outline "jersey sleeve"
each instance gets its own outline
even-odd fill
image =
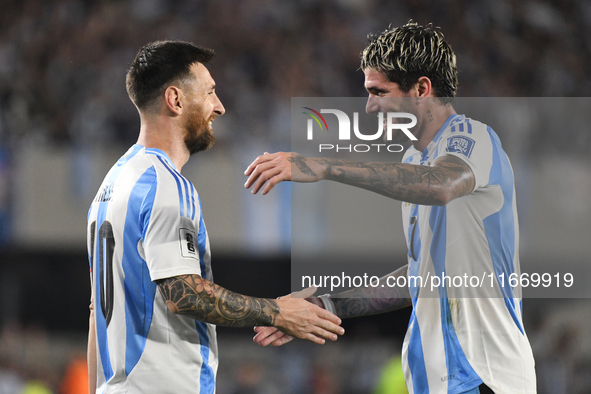
[[[182,181],[180,174],[168,173],[163,170],[158,176],[150,191],[143,202],[142,212],[143,234],[141,244],[152,281],[180,275],[193,274],[202,275],[200,265],[197,241],[197,234],[199,234],[198,222],[192,219],[199,205],[191,201],[190,193],[180,185]]]
[[[489,182],[489,177],[492,165],[493,146],[487,125],[481,123],[470,119],[466,119],[460,124],[456,124],[446,130],[442,136],[438,144],[439,156],[449,155],[457,157],[464,161],[471,169],[475,178],[475,183],[474,190],[486,186]]]

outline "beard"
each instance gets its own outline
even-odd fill
[[[184,141],[190,155],[192,155],[198,152],[206,150],[212,147],[215,141],[215,139],[209,126],[209,122],[215,120],[215,115],[207,119],[201,116],[198,112],[193,112],[189,118],[185,127],[186,133]]]
[[[398,128],[392,129],[392,139],[389,141],[387,139],[387,114],[392,112],[405,113],[410,113],[417,117],[417,120],[420,120],[417,114],[416,106],[412,102],[410,97],[385,97],[380,99],[384,100],[384,102],[381,110],[384,114],[383,127],[384,132],[383,137],[384,140],[392,143],[401,145],[406,148],[410,146],[412,142],[404,132]],[[400,118],[392,118],[392,124],[399,124],[401,125],[409,123],[410,119],[404,117]],[[416,137],[415,133],[416,127],[409,130]],[[386,101],[391,99],[391,102]]]
[[[391,112],[395,112],[408,113],[414,115],[417,119],[417,124],[421,123],[420,122],[420,118],[415,104],[413,99],[409,97],[401,97],[398,106],[399,109]],[[409,138],[403,131],[399,129],[394,129],[392,135],[392,143],[398,144],[403,146],[406,148],[410,146],[413,142]],[[393,118],[392,121],[393,124],[408,124],[410,119],[406,118]],[[416,124],[414,128],[408,130],[416,137],[417,128]]]

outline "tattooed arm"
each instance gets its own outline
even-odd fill
[[[339,293],[332,296],[330,298],[334,304],[337,316],[344,318],[349,318],[377,314],[397,310],[411,305],[411,301],[410,294],[407,287],[397,287],[392,285],[399,276],[407,276],[407,264],[397,270],[381,278],[377,287],[356,288]]]
[[[345,332],[339,325],[342,321],[333,314],[318,307],[311,308],[309,303],[303,299],[287,297],[276,300],[252,297],[235,293],[206,280],[198,275],[182,275],[156,281],[160,292],[164,299],[168,308],[174,313],[184,315],[193,319],[219,325],[238,327],[267,326],[275,326],[290,335],[321,344],[325,343],[325,339],[336,340],[337,334],[341,335]]]
[[[433,166],[427,166],[399,163],[357,163],[334,159],[317,159],[321,165],[326,167],[325,179],[333,180],[342,183],[358,187],[378,193],[397,200],[426,205],[444,205],[454,199],[470,193],[474,187],[474,176],[469,166],[459,158],[452,156],[443,156],[438,158],[433,162]]]
[[[371,162],[367,163],[328,158],[311,158],[292,153],[280,153],[260,155],[244,172],[249,177],[244,187],[253,187],[252,193],[257,193],[262,187],[262,193],[267,194],[278,182],[292,180],[298,182],[313,182],[323,179],[331,180],[369,190],[397,200],[426,205],[444,205],[454,199],[472,192],[475,180],[471,169],[463,160],[453,156],[441,156],[434,161],[432,166],[427,166],[399,163]]]
[[[381,278],[377,287],[373,287],[357,288],[349,290],[330,296],[328,302],[332,302],[336,311],[337,316],[341,318],[348,318],[364,316],[388,312],[403,308],[412,305],[410,295],[407,287],[402,288],[391,285],[396,282],[396,278],[407,275],[407,264],[397,270]],[[270,344],[273,346],[280,346],[294,339],[272,327],[255,327],[256,336],[252,339],[261,346],[266,346]],[[320,307],[324,308],[324,303],[317,297],[309,297],[305,299]]]

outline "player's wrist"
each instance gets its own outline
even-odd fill
[[[320,297],[306,297],[305,300],[321,308],[325,309],[324,307],[324,303],[318,298]]]
[[[322,303],[322,307],[326,310],[336,315],[336,310],[335,305],[329,294],[323,294],[325,295],[321,295],[316,298],[318,300]]]
[[[277,308],[273,319],[272,324],[262,324],[268,326],[270,325],[278,328],[285,327],[287,320],[285,314],[287,310],[285,300],[279,299],[273,300]]]
[[[329,175],[330,175],[329,171],[329,167],[326,163],[325,161],[320,161],[320,159],[318,158],[314,158],[314,164],[320,168],[316,171],[319,175],[319,180],[325,180],[329,179]]]

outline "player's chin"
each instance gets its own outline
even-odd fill
[[[196,154],[196,153],[210,149],[215,143],[215,137],[211,133],[208,132],[201,134],[198,138],[190,140],[185,140],[185,144],[191,155]]]

